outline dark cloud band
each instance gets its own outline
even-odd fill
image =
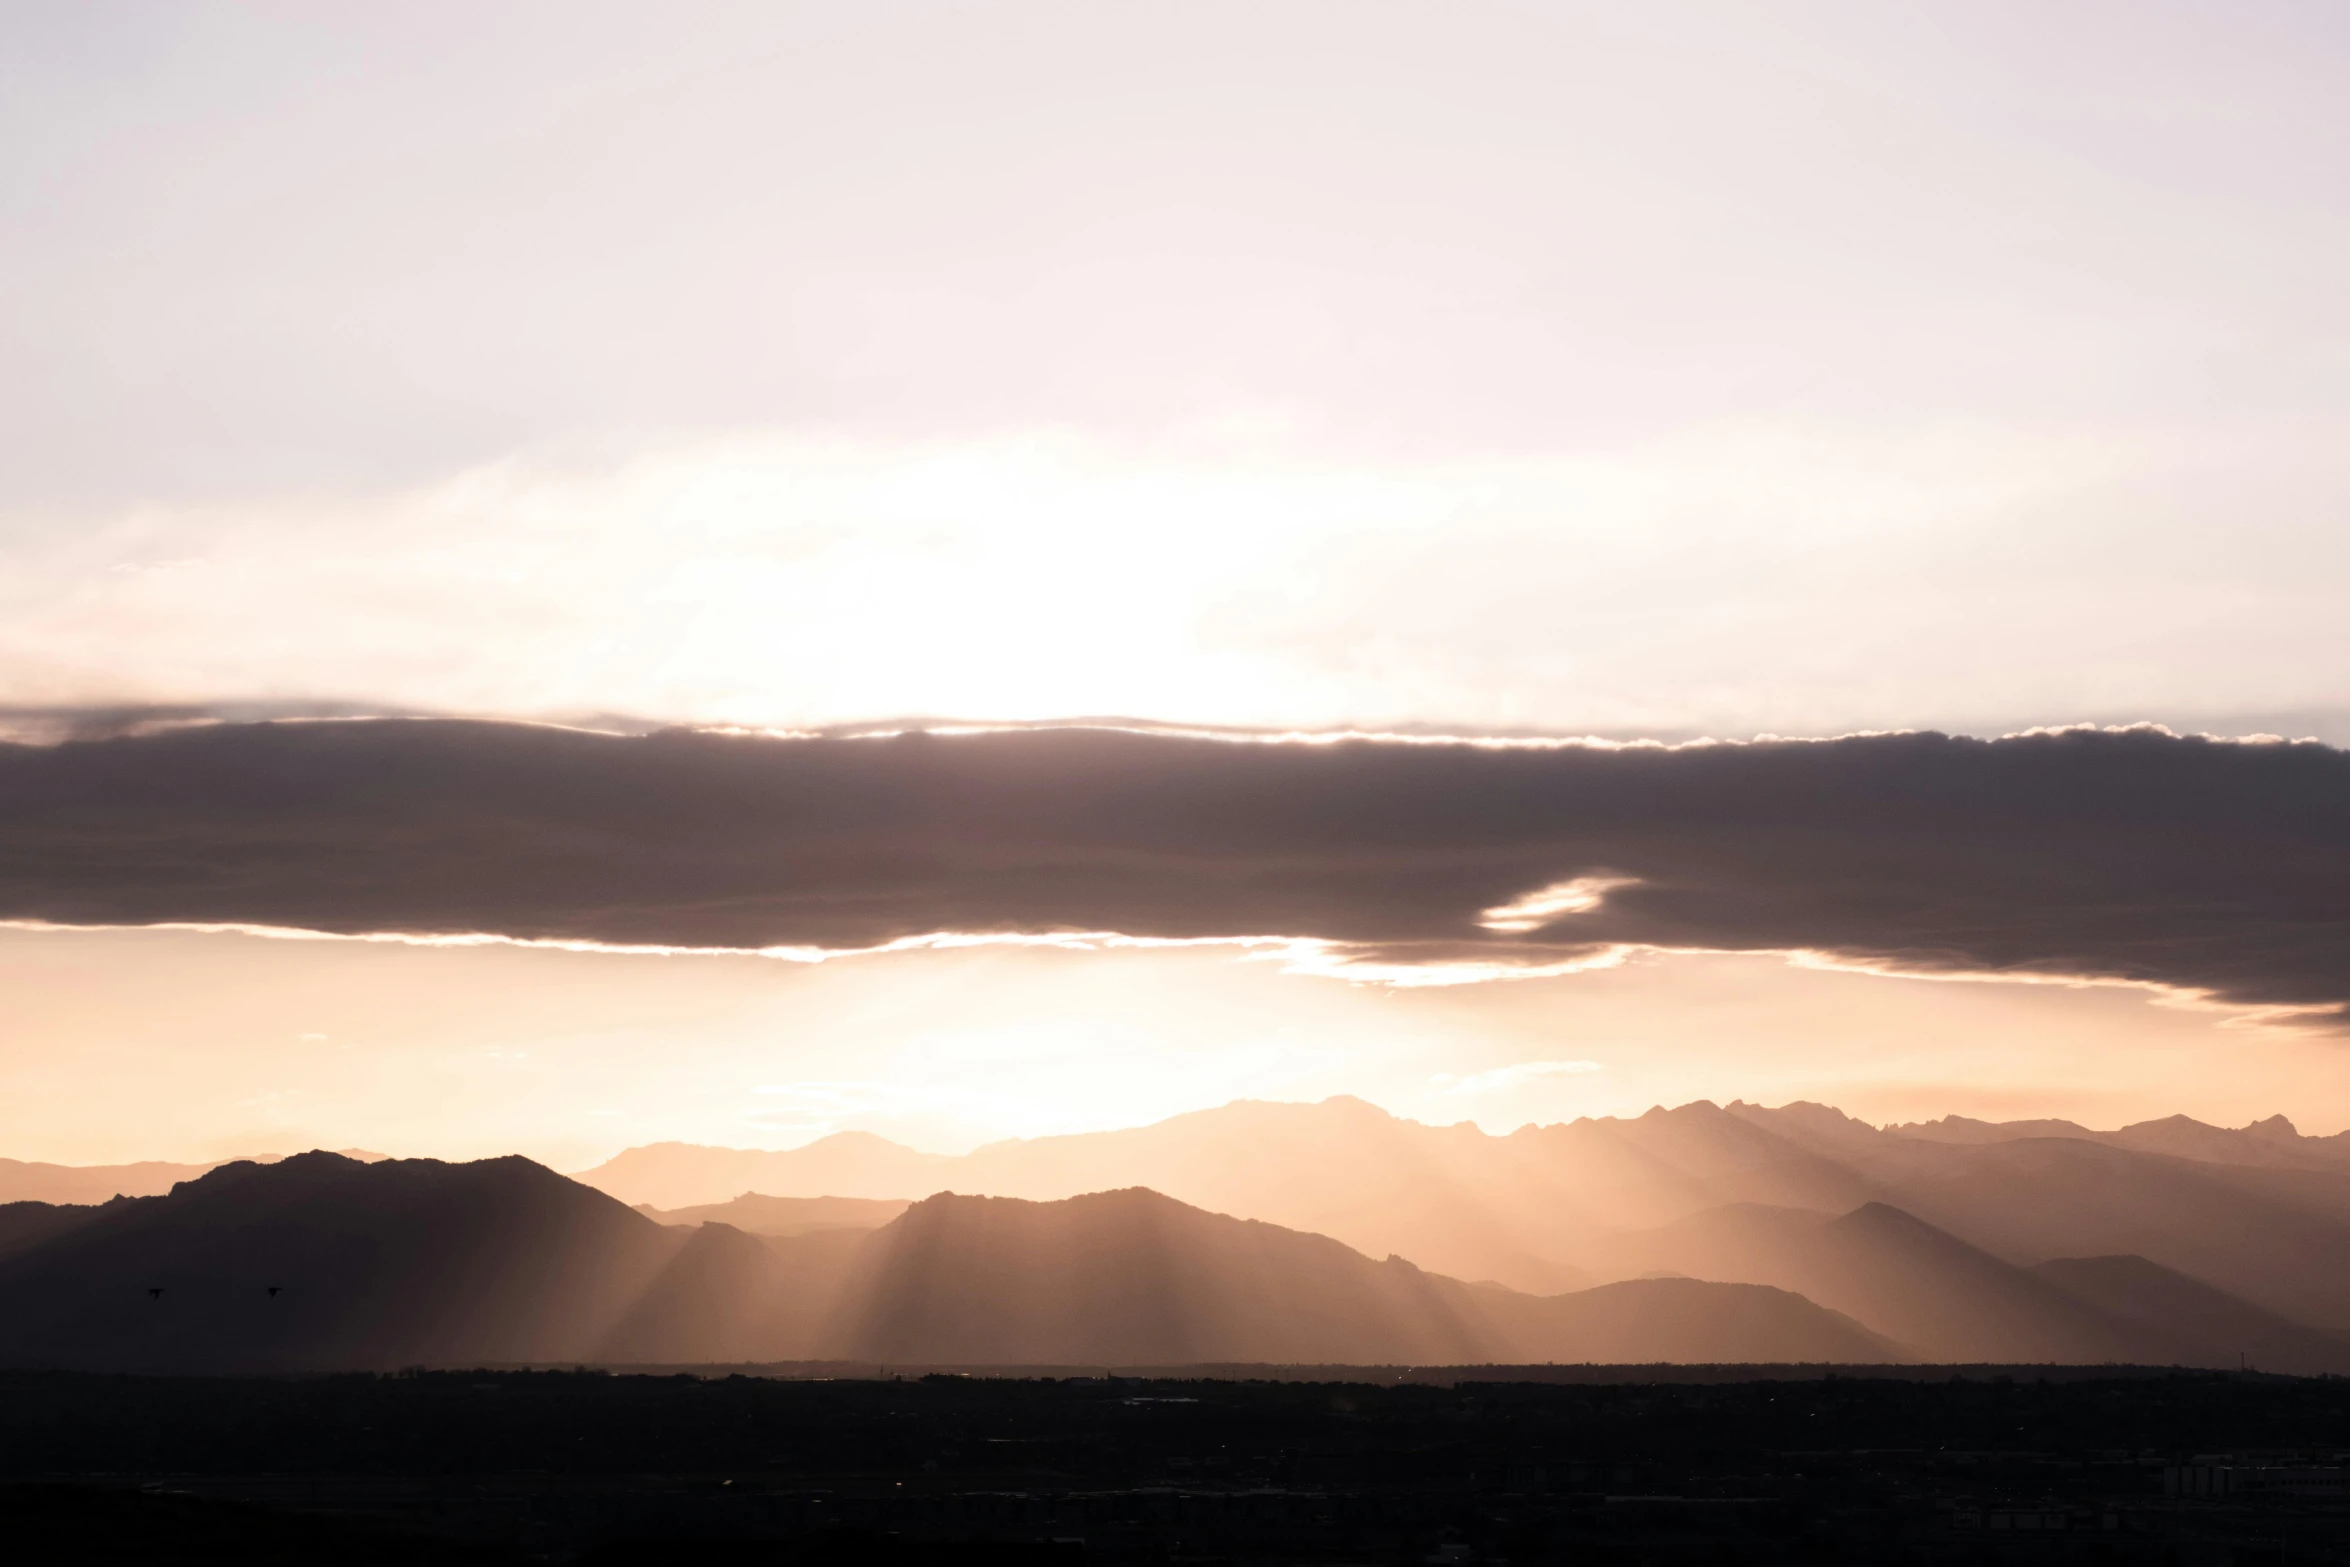
[[[2350,1018],[2350,755],[2321,745],[2217,743],[2148,731],[2051,733],[1984,742],[1928,734],[1681,748],[1509,748],[1392,742],[1248,743],[1084,728],[806,741],[681,733],[618,737],[508,724],[405,721],[228,725],[48,747],[0,747],[0,917],[70,923],[240,922],[338,932],[464,932],[633,944],[858,948],[936,932],[1114,931],[1159,939],[1257,935],[1317,938],[1389,961],[1543,962],[1612,943],[1747,950],[1810,949],[1921,970],[2077,975],[2194,987],[2243,1003],[2313,1006]]]

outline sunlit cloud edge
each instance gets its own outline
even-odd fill
[[[2139,992],[2156,1006],[2217,1015],[2223,1028],[2337,1033],[2339,1008],[2330,1004],[2250,1003],[2232,1000],[2213,991],[2125,977],[2018,970],[1931,969],[1815,948],[1736,948],[1625,943],[1594,944],[1548,960],[1434,958],[1418,962],[1371,955],[1362,948],[1321,938],[1269,935],[1154,937],[1112,932],[932,932],[854,949],[803,946],[737,947],[605,942],[579,938],[521,937],[487,932],[333,931],[240,922],[79,923],[0,918],[0,929],[42,933],[151,932],[243,936],[268,940],[366,943],[429,948],[506,948],[634,957],[759,959],[808,965],[917,953],[1006,948],[1074,952],[1236,949],[1244,961],[1273,961],[1286,974],[1403,990],[1556,979],[1620,968],[1636,960],[1681,957],[1772,959],[1798,969],[1894,980]]]

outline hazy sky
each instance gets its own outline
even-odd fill
[[[1982,735],[2083,720],[2350,739],[2350,11],[2333,4],[1012,3],[215,5],[0,3],[0,729],[45,741],[139,706],[811,726],[928,716],[1693,738],[1930,727]],[[1504,1122],[1656,1097],[1807,1094],[1905,1116],[2012,1100],[2015,1114],[2194,1109],[2350,1123],[2329,1044],[2150,1005],[2141,993],[1877,981],[1719,958],[1405,1001],[1225,955],[919,956],[782,974],[772,966],[42,933],[8,937],[10,1077],[46,1085],[0,1153],[216,1149],[243,1139],[588,1149],[664,1134],[784,1142],[819,1124],[895,1125],[937,1140],[1140,1118],[1214,1094],[1358,1092],[1413,1112]],[[386,1002],[364,1054],[294,1050],[267,996],[387,984],[403,963],[430,967],[464,1025]],[[985,994],[993,1044],[901,1017],[864,1045],[851,992],[933,984]],[[572,1062],[519,1099],[422,1035]],[[679,1020],[575,1040],[576,998],[605,988]],[[797,1089],[720,1110],[772,1050],[774,1081],[880,1082],[822,1110]],[[1002,1049],[1026,1064],[946,1107],[902,1095]],[[1264,1008],[1317,1042],[1290,1050],[1242,1019]],[[1733,972],[1754,1013],[1691,999]],[[218,1091],[167,1091],[161,1051]],[[1130,974],[1152,1016],[1113,1020]]]
[[[16,704],[269,699],[792,723],[921,714],[1749,733],[2143,718],[2350,736],[2349,610],[2350,18],[2336,5],[825,4],[107,5],[10,4],[0,62],[0,680]]]
[[[1474,1120],[1494,1131],[1588,1114],[1636,1114],[1659,1102],[1822,1099],[1872,1120],[2063,1115],[2104,1127],[2185,1111],[2234,1125],[2284,1110],[2310,1133],[2350,1128],[2350,1055],[2336,1038],[2241,1028],[2125,990],[1866,978],[1798,969],[1768,958],[1660,957],[1573,978],[1429,990],[1344,985],[1213,952],[1049,952],[996,948],[806,965],[740,957],[626,957],[496,947],[444,948],[161,932],[0,932],[0,980],[13,1000],[0,1044],[0,1143],[11,1156],[74,1163],[213,1158],[320,1144],[454,1158],[520,1151],[569,1171],[635,1144],[672,1138],[735,1147],[788,1147],[854,1127],[945,1152],[1000,1138],[1133,1125],[1243,1097],[1310,1100],[1347,1092],[1432,1124]]]

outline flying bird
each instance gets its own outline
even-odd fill
[[[274,1299],[280,1292],[282,1287],[276,1285],[266,1286],[266,1293],[269,1297]]]
[[[159,1300],[164,1292],[164,1287],[150,1287],[147,1292],[152,1300]]]

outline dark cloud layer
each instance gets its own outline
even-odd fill
[[[2203,988],[2240,1002],[2319,1006],[2350,1019],[2350,754],[2320,745],[2214,743],[2151,732],[2067,732],[1984,742],[1929,734],[1677,749],[1506,749],[1385,742],[1270,744],[1079,729],[799,741],[672,732],[624,738],[522,725],[416,721],[234,725],[0,751],[0,917],[73,923],[244,922],[339,932],[477,932],[637,944],[860,947],[935,932],[1115,931],[1147,937],[1317,937],[1389,960],[1543,961],[1598,944],[1821,950],[1918,969],[2083,975]],[[1577,877],[1630,878],[1595,907],[1519,933],[1485,929],[1480,912]]]

